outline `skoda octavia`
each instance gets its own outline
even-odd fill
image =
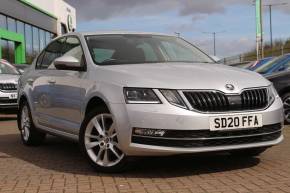
[[[81,148],[91,165],[100,171],[109,172],[119,171],[125,167],[129,156],[155,156],[223,151],[238,155],[257,156],[268,148],[282,142],[283,113],[282,102],[270,82],[257,73],[221,65],[215,64],[211,58],[192,44],[180,38],[168,35],[145,33],[111,32],[102,33],[72,33],[55,39],[40,53],[31,66],[20,79],[18,94],[19,109],[18,122],[22,140],[25,145],[39,145],[44,139],[46,134],[50,134],[76,140],[80,143]]]

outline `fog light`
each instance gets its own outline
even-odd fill
[[[140,128],[134,128],[133,133],[133,134],[138,135],[145,136],[160,137],[164,136],[166,132],[165,130],[160,129],[156,129]]]

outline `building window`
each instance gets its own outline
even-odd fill
[[[32,29],[31,25],[27,24],[25,24],[25,38],[26,44],[25,42],[26,46],[26,62],[30,64],[30,62],[31,64],[33,60],[32,47]]]
[[[5,29],[7,29],[7,25],[6,16],[5,16],[1,14],[0,15],[0,28]]]
[[[24,35],[25,35],[24,23],[20,21],[18,21],[16,22],[17,26],[17,33]]]
[[[46,45],[48,45],[55,36],[55,34],[37,27],[21,21],[4,15],[0,13],[0,28],[3,29],[20,34],[24,35],[25,39],[26,58],[26,62],[29,64],[32,63],[33,59],[40,53],[40,51],[44,49]],[[2,58],[7,60],[11,62],[14,62],[15,54],[15,42],[12,42],[0,39],[0,44],[2,48]]]
[[[15,19],[13,19],[9,17],[8,16],[7,21],[8,31],[15,32],[16,32],[16,23]]]
[[[9,51],[8,55],[9,55],[8,61],[11,63],[15,63],[15,42],[11,41],[8,41],[8,53]]]
[[[45,46],[45,34],[44,30],[40,29],[39,32],[39,36],[40,46],[40,50],[43,50]]]
[[[2,49],[2,58],[6,60],[9,60],[9,54],[8,41],[6,40],[2,40],[4,39],[0,40],[1,45]]]
[[[47,46],[50,42],[51,40],[51,37],[50,32],[45,32],[45,43]]]
[[[40,46],[39,37],[39,29],[35,27],[33,27],[33,55],[34,57],[38,54],[40,49],[38,48],[40,48],[39,44]]]

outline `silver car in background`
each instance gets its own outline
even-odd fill
[[[53,40],[37,58],[21,78],[19,88],[19,110],[18,121],[23,143],[27,145],[38,145],[43,141],[47,133],[79,141],[81,148],[91,165],[100,171],[109,172],[118,171],[124,168],[130,156],[161,156],[179,154],[189,154],[201,152],[209,152],[226,151],[234,155],[257,156],[268,148],[279,143],[283,140],[282,130],[283,126],[283,110],[281,100],[270,82],[256,73],[223,65],[215,64],[211,58],[196,47],[180,38],[166,35],[145,33],[109,32],[107,33],[72,33]]]
[[[18,80],[20,76],[20,72],[13,66],[11,64],[4,60],[0,60],[0,113],[1,113],[5,110],[16,110],[18,106],[17,101],[17,90]]]

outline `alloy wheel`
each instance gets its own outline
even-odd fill
[[[21,113],[21,132],[24,140],[27,141],[29,140],[30,133],[31,121],[29,115],[29,111],[27,106],[25,106],[27,105],[23,106]]]
[[[116,126],[112,114],[99,114],[92,118],[86,128],[85,133],[84,139],[85,145],[86,150],[91,160],[95,162],[98,165],[104,167],[111,167],[116,165],[124,158],[124,154],[121,150],[118,142],[116,130]]]
[[[290,96],[289,96],[285,98],[284,99],[283,103],[284,109],[284,116],[287,123],[290,123]]]

